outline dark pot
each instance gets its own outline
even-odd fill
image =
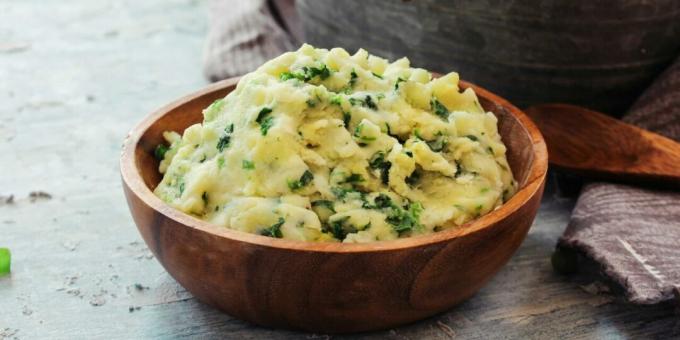
[[[456,1],[434,0],[395,1],[375,0],[297,0],[307,42],[322,47],[342,46],[351,51],[361,47],[391,59],[408,56],[413,65],[441,72],[458,71],[464,78],[488,88],[521,106],[542,102],[565,102],[581,105],[618,116],[623,113],[642,91],[680,52],[680,0],[618,0],[602,1],[584,0],[504,1],[496,0]]]

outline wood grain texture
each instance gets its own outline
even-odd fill
[[[0,338],[17,339],[285,339],[327,339],[326,335],[261,327],[245,322],[200,302],[177,283],[150,253],[133,222],[123,196],[119,168],[120,142],[132,126],[155,108],[206,84],[201,75],[201,55],[205,40],[205,3],[192,0],[119,0],[51,2],[40,0],[0,1],[0,31],[7,33],[8,44],[0,43],[0,169],[0,196],[14,195],[14,205],[0,204],[0,246],[9,247],[13,253],[12,274],[0,279]],[[673,305],[637,306],[628,304],[605,292],[593,293],[596,277],[563,277],[552,272],[549,258],[568,220],[575,201],[558,193],[550,180],[533,226],[517,252],[501,270],[471,298],[451,309],[422,321],[384,331],[331,337],[335,339],[537,339],[667,339],[680,337],[680,322]],[[39,190],[49,192],[53,199],[30,202],[29,192]]]
[[[299,0],[298,5],[307,42],[324,47],[340,46],[353,50],[364,48],[375,54],[393,59],[408,56],[414,65],[442,72],[455,69],[464,78],[486,87],[521,107],[547,102],[566,102],[620,116],[642,91],[676,56],[680,49],[680,2],[673,0],[564,1],[560,0],[518,1],[477,0],[453,1],[440,0],[414,1],[346,0],[339,7],[335,0]]]
[[[550,156],[548,162],[557,169],[570,172],[594,179],[617,181],[632,183],[648,183],[663,186],[680,187],[680,144],[668,138],[609,117],[603,114],[577,106],[564,104],[544,104],[527,108],[526,112],[538,126],[545,138]]]
[[[320,332],[341,333],[378,330],[416,321],[446,310],[472,296],[505,264],[522,242],[538,210],[547,171],[547,149],[538,130],[524,114],[506,101],[479,87],[461,81],[462,89],[473,87],[485,109],[494,112],[499,120],[499,132],[507,147],[508,160],[521,189],[499,209],[459,228],[452,228],[430,235],[383,242],[356,244],[302,242],[276,239],[214,226],[173,209],[159,200],[151,191],[159,183],[158,162],[153,156],[154,147],[162,142],[162,132],[169,130],[183,132],[185,128],[202,120],[202,109],[234,89],[238,79],[232,78],[182,98],[152,114],[131,131],[124,144],[121,166],[125,192],[133,217],[147,245],[172,276],[196,297],[237,317],[260,325]]]

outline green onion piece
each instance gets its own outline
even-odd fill
[[[343,122],[345,127],[348,128],[351,121],[352,116],[351,113],[343,111]]]
[[[251,170],[255,169],[255,165],[254,162],[247,160],[243,159],[245,160],[242,160],[242,168],[247,170]]]
[[[364,179],[360,174],[356,174],[354,173],[349,176],[345,178],[344,183],[350,183],[352,184],[362,182],[364,181]]]
[[[278,222],[269,227],[264,229],[260,231],[260,235],[276,238],[281,238],[284,236],[283,235],[281,231],[281,227],[285,222],[284,218],[280,217],[279,216]]]
[[[155,158],[159,160],[159,161],[164,159],[165,155],[169,149],[169,147],[164,144],[158,144],[155,149],[154,152],[154,154]]]
[[[352,87],[354,86],[357,80],[358,76],[354,69],[353,68],[350,74],[350,77],[349,86]]]
[[[365,98],[365,105],[369,108],[375,110],[377,110],[377,106],[370,95],[367,95]]]
[[[273,126],[274,122],[274,121],[273,117],[268,117],[264,119],[264,120],[260,125],[261,134],[264,136],[266,136],[268,132],[269,129]]]
[[[432,108],[435,114],[440,117],[444,119],[448,117],[449,113],[447,108],[440,102],[435,98],[432,98],[431,103]]]
[[[256,121],[259,124],[261,124],[264,118],[273,111],[272,108],[266,107],[265,107],[261,109],[257,116]]]
[[[0,248],[0,276],[3,276],[10,273],[11,267],[11,253],[9,249],[7,248]]]
[[[216,148],[221,152],[227,147],[229,146],[230,142],[231,135],[233,132],[234,128],[234,124],[233,123],[231,124],[225,128],[224,133],[219,139]]]
[[[312,181],[314,177],[312,173],[308,170],[306,170],[300,178],[299,180],[292,180],[288,181],[288,186],[291,191],[295,191],[299,189],[300,189],[308,184]]]
[[[400,77],[399,76],[396,82],[395,81],[394,89],[395,91],[398,90],[399,86],[400,83],[406,81],[406,80]]]

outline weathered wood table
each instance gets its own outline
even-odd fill
[[[0,247],[9,247],[13,252],[12,274],[0,279],[0,339],[55,339],[222,338],[313,338],[326,336],[260,328],[234,319],[195,300],[165,272],[144,245],[128,213],[119,180],[118,163],[120,145],[128,129],[150,111],[205,84],[200,68],[206,6],[202,1],[178,0],[146,0],[45,2],[38,0],[0,1],[0,174]],[[539,215],[525,242],[507,266],[472,299],[443,314],[412,325],[376,333],[354,335],[353,338],[577,338],[680,337],[680,318],[672,305],[646,307],[630,306],[607,294],[592,294],[599,286],[581,278],[566,278],[553,273],[548,259],[567,220],[574,200],[559,197],[549,184]]]

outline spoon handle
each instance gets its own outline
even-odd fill
[[[562,104],[543,104],[530,107],[525,111],[534,121],[543,135],[547,144],[550,165],[557,169],[574,173],[588,178],[635,183],[645,183],[671,186],[676,188],[680,187],[680,144],[668,138],[620,121],[598,112],[572,105]]]

